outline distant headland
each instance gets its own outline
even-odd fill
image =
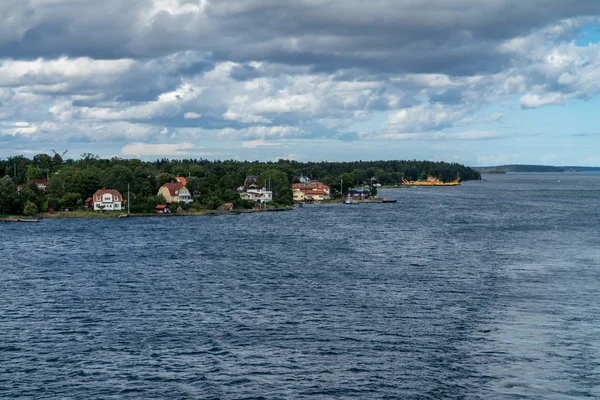
[[[581,172],[600,171],[600,167],[569,166],[557,166],[535,165],[511,164],[509,165],[490,166],[482,167],[474,167],[474,169],[483,174],[498,174],[522,172],[554,172],[558,173],[569,172]]]

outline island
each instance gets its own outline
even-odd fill
[[[454,182],[459,176],[461,181],[482,179],[479,171],[457,163],[408,160],[333,162],[302,162],[283,159],[271,162],[193,159],[143,161],[139,159],[103,158],[87,153],[76,159],[64,159],[56,152],[53,156],[42,154],[29,158],[20,155],[0,160],[0,218],[31,216],[56,217],[118,217],[126,215],[197,215],[204,214],[287,210],[300,201],[328,201],[341,199],[362,191],[360,196],[374,198],[378,187],[398,187],[405,181],[417,181],[431,179],[441,182]]]

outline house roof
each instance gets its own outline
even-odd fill
[[[168,208],[168,205],[158,205],[154,208],[157,209],[164,209]]]
[[[49,181],[45,179],[33,179],[29,181],[38,185],[48,185],[49,183]]]
[[[92,197],[101,196],[107,193],[114,195],[112,196],[117,196],[121,199],[123,199],[123,198],[119,191],[118,191],[114,189],[108,189],[102,188],[104,189],[97,190]]]
[[[175,178],[177,181],[178,182],[185,186],[187,183],[187,179],[184,177],[180,176],[176,176]]]
[[[299,189],[304,191],[307,190],[325,190],[330,189],[330,187],[320,182],[315,180],[311,180],[311,181],[304,183],[295,183],[292,187],[295,189]]]
[[[161,188],[166,188],[169,190],[170,196],[174,197],[175,196],[179,196],[181,189],[185,187],[185,185],[179,182],[171,182],[163,185]]]

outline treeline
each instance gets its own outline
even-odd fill
[[[211,161],[202,159],[162,160],[147,162],[136,159],[123,159],[119,158],[103,159],[89,153],[76,160],[64,160],[58,155],[39,154],[31,159],[21,156],[0,160],[0,189],[0,213],[19,213],[45,210],[49,206],[59,209],[70,209],[83,208],[84,201],[100,188],[118,189],[126,198],[129,186],[132,212],[151,212],[163,199],[156,196],[160,186],[179,176],[187,177],[187,186],[194,198],[193,208],[215,209],[225,202],[232,202],[237,207],[251,207],[241,199],[237,191],[248,175],[260,175],[259,183],[273,191],[273,203],[281,206],[290,205],[292,201],[291,185],[302,175],[318,180],[332,187],[332,192],[339,196],[341,185],[345,191],[352,187],[376,182],[385,185],[400,185],[403,177],[409,180],[425,179],[430,175],[444,181],[450,181],[460,175],[461,180],[480,180],[480,172],[456,163],[414,161],[301,162],[280,159],[276,162],[220,161]],[[48,179],[49,183],[45,192],[38,191],[34,184],[26,184],[36,179]],[[21,192],[17,194],[17,185],[23,185]]]
[[[565,167],[554,166],[538,165],[527,165],[514,164],[510,165],[503,165],[492,167],[485,167],[475,168],[479,171],[483,173],[495,173],[518,172],[565,172]]]

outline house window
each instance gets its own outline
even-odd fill
[[[116,203],[119,199],[118,198],[118,196],[114,196],[114,200]]]

